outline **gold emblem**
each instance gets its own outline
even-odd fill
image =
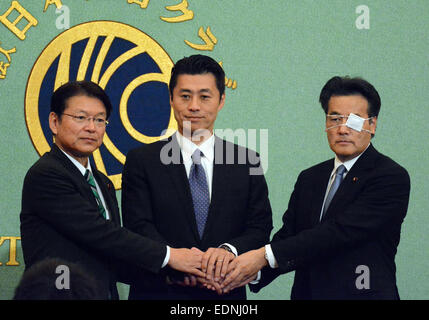
[[[123,126],[126,131],[133,139],[143,143],[151,143],[170,136],[178,128],[171,108],[168,124],[164,135],[155,137],[146,135],[134,128],[130,120],[127,108],[129,98],[136,88],[148,82],[159,82],[168,84],[173,63],[171,59],[161,46],[152,38],[136,28],[123,23],[108,21],[95,21],[81,24],[67,30],[60,34],[49,43],[39,56],[35,63],[28,79],[25,97],[25,118],[30,137],[37,152],[41,155],[50,150],[50,146],[40,123],[48,119],[39,119],[39,101],[42,85],[46,75],[56,60],[58,65],[55,76],[54,90],[63,84],[71,80],[80,80],[89,79],[105,89],[115,72],[127,61],[141,54],[147,54],[156,64],[161,72],[146,73],[139,75],[127,84],[121,95],[118,113]],[[133,47],[125,51],[113,60],[109,65],[105,67],[105,59],[113,42],[117,37],[132,43]],[[70,64],[73,45],[82,40],[88,40],[82,54],[75,79],[70,79]],[[99,149],[92,154],[98,170],[106,174],[113,182],[116,189],[120,189],[121,183],[121,173],[109,175]],[[111,132],[107,130],[103,140],[103,144],[113,157],[123,165],[125,161],[125,154],[115,145],[110,136]],[[104,39],[96,57],[93,56],[94,49],[100,38]],[[88,67],[95,58],[91,74],[87,75]]]

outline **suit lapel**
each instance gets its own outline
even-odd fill
[[[226,165],[225,158],[225,144],[223,140],[215,136],[214,155],[213,168],[212,187],[212,191],[211,198],[208,215],[203,236],[203,239],[212,224],[214,218],[216,220],[215,213],[223,203],[222,199],[227,199],[226,194],[228,191],[229,180],[228,179],[229,176],[228,171],[231,165]],[[223,152],[219,152],[220,149]]]
[[[51,153],[66,169],[70,174],[71,179],[75,182],[79,192],[88,200],[92,202],[94,206],[98,208],[97,202],[89,184],[85,178],[79,170],[55,144],[53,144],[51,149]],[[93,175],[97,182],[103,194],[103,197],[107,207],[108,207],[111,219],[116,223],[120,225],[119,216],[119,212],[117,212],[116,208],[112,202],[111,196],[107,189],[107,187],[102,180],[99,175],[97,170],[93,170]]]
[[[199,235],[194,212],[193,206],[193,202],[188,179],[182,157],[181,150],[176,138],[175,134],[168,139],[166,143],[171,143],[171,149],[169,152],[170,159],[180,159],[179,163],[174,162],[170,164],[165,165],[168,171],[169,171],[169,175],[172,180],[176,195],[180,198],[179,199],[178,210],[182,210],[186,219],[188,220],[188,225],[190,226],[195,239],[198,243],[201,241]],[[162,148],[166,144],[162,144]],[[176,156],[180,154],[180,158]]]
[[[59,148],[56,144],[53,144],[51,148],[51,155],[57,159],[61,164],[70,174],[71,179],[73,180],[81,193],[83,195],[89,200],[94,202],[96,206],[97,205],[96,201],[93,195],[90,187],[88,183],[82,174],[79,170],[70,160]]]
[[[333,212],[337,212],[343,210],[343,207],[348,205],[352,200],[357,192],[359,192],[361,184],[367,176],[369,171],[373,169],[375,165],[375,161],[379,154],[371,144],[368,148],[355,163],[342,182],[333,198],[329,207],[323,218],[331,216]]]

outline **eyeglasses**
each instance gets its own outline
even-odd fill
[[[340,115],[334,114],[336,115],[326,115],[326,118],[327,126],[332,126],[339,125],[344,123],[348,120],[348,116],[344,115]]]
[[[73,115],[64,113],[61,114],[69,116],[73,118],[74,118],[75,121],[80,124],[86,124],[93,120],[95,125],[100,128],[105,127],[108,125],[108,121],[106,119],[99,117],[95,117],[77,116]]]
[[[327,127],[330,127],[340,125],[346,123],[349,117],[350,116],[335,114],[331,115],[326,115],[326,119]],[[364,120],[370,120],[374,117],[370,117],[368,118],[361,118]]]

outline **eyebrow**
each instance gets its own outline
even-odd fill
[[[211,90],[207,88],[203,88],[196,92],[199,93],[212,93],[212,91]],[[180,89],[179,92],[182,93],[193,93],[195,92],[189,89]]]
[[[344,115],[339,113],[340,112],[333,111],[332,112],[327,114],[328,115]],[[363,117],[358,113],[353,113],[356,115],[360,117]]]
[[[88,115],[88,112],[84,110],[80,109],[81,110],[76,110],[76,113],[82,113]],[[100,113],[95,114],[95,116],[105,115],[108,114],[104,111],[102,112],[98,112]]]

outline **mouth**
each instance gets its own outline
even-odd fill
[[[88,137],[85,137],[80,139],[86,142],[92,143],[97,142],[97,139]]]
[[[339,140],[335,142],[337,143],[335,144],[340,145],[345,145],[343,146],[347,145],[350,145],[354,143],[352,141],[344,140]]]
[[[185,120],[193,122],[198,121],[204,118],[201,116],[185,116]]]

